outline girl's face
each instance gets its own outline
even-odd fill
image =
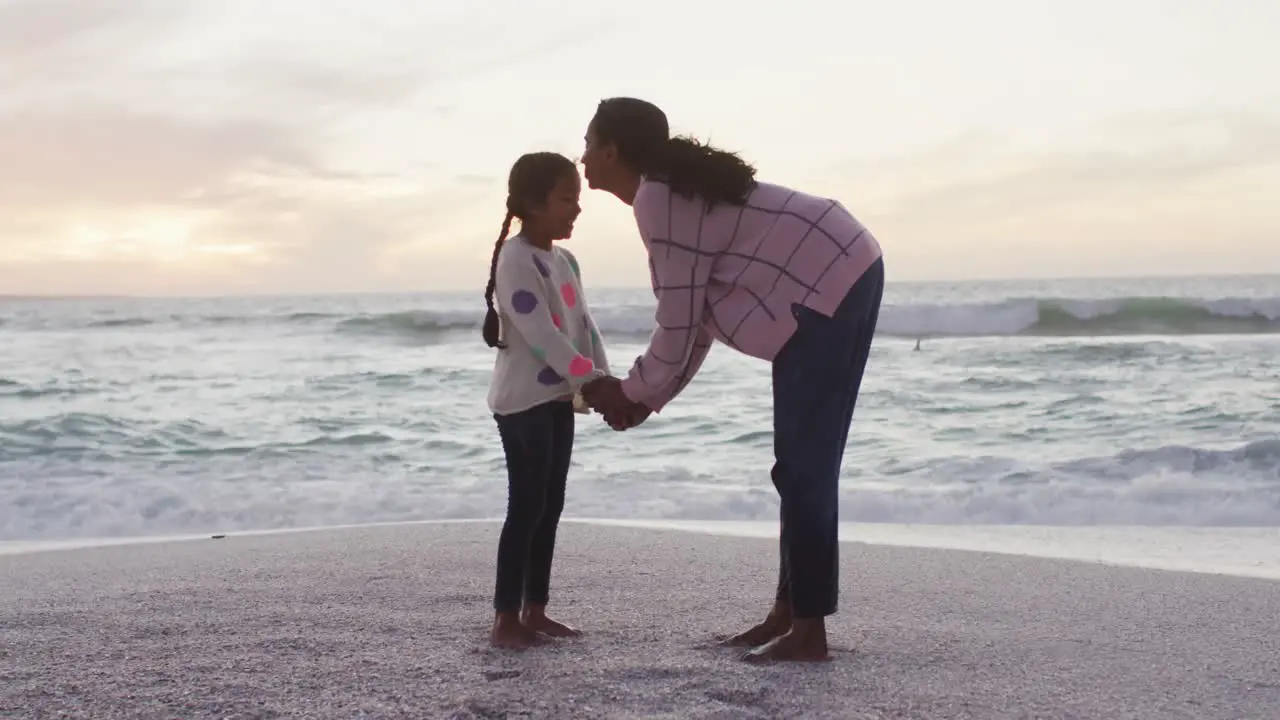
[[[580,203],[581,184],[577,171],[569,173],[565,173],[556,183],[543,205],[531,209],[524,223],[533,225],[541,233],[554,240],[571,238],[574,222],[581,212]]]

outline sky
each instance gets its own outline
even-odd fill
[[[616,94],[642,97],[663,106],[676,130],[740,153],[759,168],[759,178],[842,200],[882,241],[890,281],[1167,275],[1280,272],[1280,48],[1280,4],[1265,0],[1152,0],[1051,2],[1047,0],[791,0],[783,4],[651,0],[644,3],[363,0],[0,0],[0,295],[135,294],[192,295],[481,290],[503,213],[506,173],[520,153],[551,149],[575,158],[597,101]],[[584,189],[583,213],[571,242],[589,286],[644,286],[649,273],[629,209],[609,195]]]

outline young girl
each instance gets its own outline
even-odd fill
[[[577,393],[584,383],[609,373],[604,348],[586,304],[577,261],[570,252],[552,243],[569,238],[579,212],[580,179],[571,160],[554,153],[534,153],[521,156],[511,169],[508,182],[507,213],[495,247],[485,297],[488,308],[482,332],[487,345],[498,349],[487,401],[495,418],[505,454],[508,474],[508,507],[498,549],[492,645],[521,650],[539,642],[541,636],[574,637],[579,632],[546,616],[553,554],[558,522],[563,508],[577,412],[589,412]],[[507,239],[513,218],[521,220],[520,233]]]

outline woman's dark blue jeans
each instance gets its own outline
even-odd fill
[[[878,260],[851,289],[831,318],[798,304],[792,309],[799,326],[773,362],[774,433],[775,459],[771,477],[781,499],[780,567],[777,600],[790,606],[794,617],[803,619],[824,617],[836,613],[839,569],[837,532],[839,497],[839,478],[848,434],[877,323],[884,288],[884,261]]]
[[[508,477],[508,500],[506,517],[499,540],[494,607],[497,612],[518,612],[523,605],[547,605],[549,598],[549,587],[557,528],[564,505],[567,479],[574,439],[575,415],[570,401],[553,401],[521,412],[508,415],[495,415],[505,454]]]

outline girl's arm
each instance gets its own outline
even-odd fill
[[[584,326],[589,336],[590,350],[589,355],[596,368],[607,376],[610,372],[605,346],[598,328],[589,310],[589,304],[587,300],[580,266],[574,254],[565,248],[558,248],[559,252],[563,253],[575,276],[579,287],[579,296],[582,306]]]
[[[610,373],[605,346],[594,320],[588,315],[589,325],[589,329],[592,340],[592,359],[597,369],[601,370],[606,375]]]
[[[515,330],[528,344],[534,353],[555,375],[564,380],[576,391],[585,383],[604,374],[593,360],[578,351],[558,326],[564,319],[553,316],[541,273],[535,265],[532,254],[511,248],[514,252],[504,252],[500,258],[495,278],[497,295]],[[537,379],[544,384],[551,384],[552,377],[541,375]]]

